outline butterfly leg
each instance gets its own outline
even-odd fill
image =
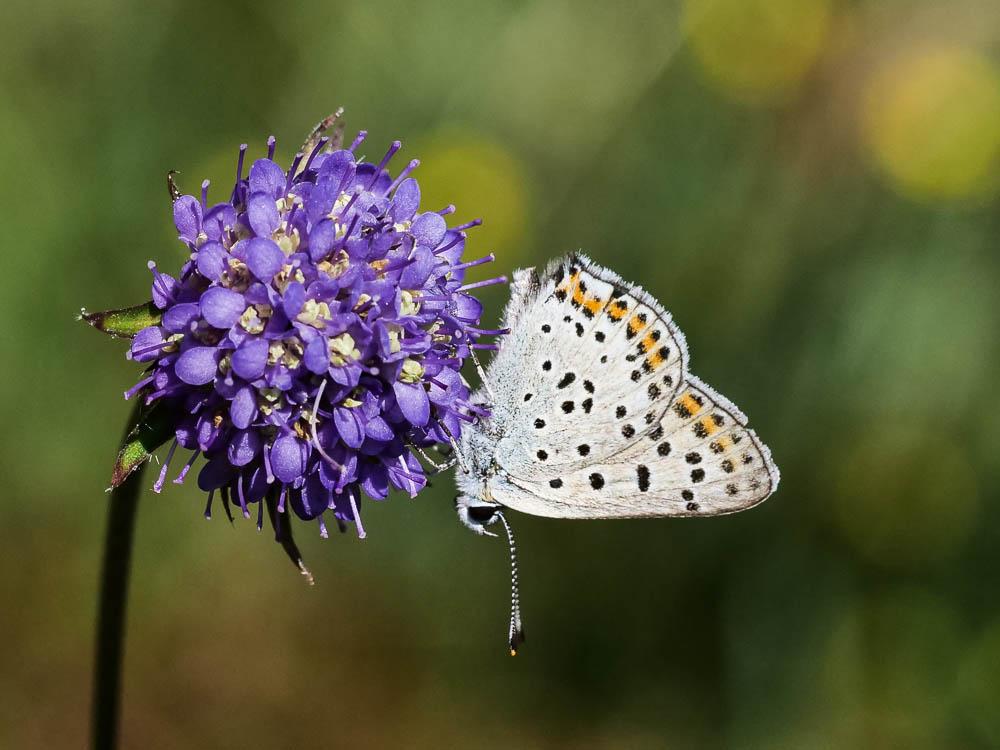
[[[450,469],[455,466],[457,462],[457,458],[453,455],[442,464],[435,462],[427,452],[417,445],[410,443],[410,447],[418,453],[432,468],[432,472],[424,472],[428,476],[434,476]]]
[[[480,378],[483,387],[489,396],[491,401],[495,401],[495,397],[490,386],[485,372],[474,349],[470,348],[469,353],[473,361],[476,371]]]

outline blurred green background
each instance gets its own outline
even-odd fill
[[[148,298],[150,257],[168,269],[182,261],[163,180],[170,168],[193,193],[204,176],[228,187],[241,140],[258,156],[272,132],[286,160],[316,120],[342,104],[350,127],[369,129],[369,157],[399,136],[406,144],[397,166],[418,155],[426,207],[457,203],[459,219],[486,217],[470,244],[471,258],[495,250],[503,273],[578,247],[655,293],[689,335],[694,371],[737,402],[772,449],[784,477],[776,497],[750,513],[708,520],[565,522],[517,516],[528,644],[515,660],[505,653],[508,573],[505,544],[476,537],[457,524],[449,476],[415,501],[399,496],[366,510],[367,541],[299,526],[298,539],[318,581],[308,589],[270,538],[246,522],[205,521],[194,485],[142,497],[129,619],[123,729],[129,747],[975,748],[1000,747],[1000,396],[996,387],[1000,349],[1000,6],[994,1],[705,0],[603,4],[548,0],[458,2],[305,2],[252,7],[239,3],[7,0],[0,37],[0,209],[6,237],[0,291],[2,521],[0,525],[0,748],[81,747],[87,735],[96,590],[111,461],[128,408],[120,395],[138,376],[122,346],[73,321],[77,311],[130,304]],[[494,322],[505,292],[484,294]]]

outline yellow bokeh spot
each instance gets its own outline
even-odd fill
[[[1000,160],[1000,70],[986,58],[970,50],[954,47],[913,49],[887,63],[872,76],[864,93],[862,121],[865,139],[874,159],[896,189],[908,197],[919,200],[976,198],[995,188]]]
[[[765,102],[779,99],[796,85],[816,60],[824,45],[830,24],[830,0],[686,0],[684,7],[684,26],[695,54],[708,79],[726,94],[746,102]]]
[[[483,218],[482,226],[470,230],[467,257],[471,259],[492,252],[505,258],[503,268],[509,268],[517,257],[525,236],[528,219],[527,182],[522,164],[511,152],[492,140],[477,134],[448,132],[436,134],[428,140],[415,143],[410,151],[420,159],[421,165],[414,174],[421,186],[421,211],[439,210],[449,204],[456,205],[456,214],[446,217],[449,225],[453,226],[475,218]],[[496,270],[492,265],[482,268],[490,274]],[[475,272],[481,269],[473,269],[469,278],[476,278]]]
[[[836,462],[840,468],[834,509],[841,528],[850,543],[870,560],[887,565],[921,565],[936,561],[958,552],[968,537],[979,511],[979,488],[966,452],[946,434],[934,432],[919,424],[903,425],[889,415],[872,421],[857,431],[863,437],[846,449]]]

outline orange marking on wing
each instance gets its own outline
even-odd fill
[[[622,320],[627,312],[628,306],[626,302],[622,300],[618,300],[608,306],[607,311],[610,318],[616,322]]]
[[[664,363],[665,359],[659,349],[645,359],[650,370],[655,370]]]
[[[638,333],[646,324],[636,315],[631,318],[628,323],[629,331],[634,335]]]
[[[695,399],[690,392],[680,397],[679,401],[688,412],[692,415],[697,414],[702,408]]]
[[[732,446],[732,441],[728,435],[720,438],[714,441],[710,444],[710,449],[717,454],[725,452],[728,448]]]
[[[595,315],[599,313],[604,307],[604,301],[597,298],[589,298],[584,303],[584,307],[590,312]]]
[[[557,289],[568,292],[578,289],[578,285],[579,271],[569,276]],[[577,291],[573,291],[574,297]]]
[[[644,337],[640,343],[642,348],[643,352],[648,353],[657,343],[657,339],[651,331]]]
[[[707,435],[711,435],[719,430],[720,428],[710,416],[706,416],[700,420],[701,425]]]
[[[582,305],[585,300],[585,296],[583,292],[580,288],[579,284],[577,284],[574,289],[572,297],[574,302],[578,305]]]

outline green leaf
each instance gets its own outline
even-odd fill
[[[136,425],[126,436],[115,463],[111,485],[112,490],[121,485],[129,475],[151,457],[152,453],[174,435],[176,424],[176,415],[162,404],[158,403],[141,415]]]
[[[151,301],[136,306],[93,313],[88,313],[83,309],[79,318],[95,328],[113,337],[131,339],[140,331],[147,327],[159,324],[162,318],[162,312]]]

